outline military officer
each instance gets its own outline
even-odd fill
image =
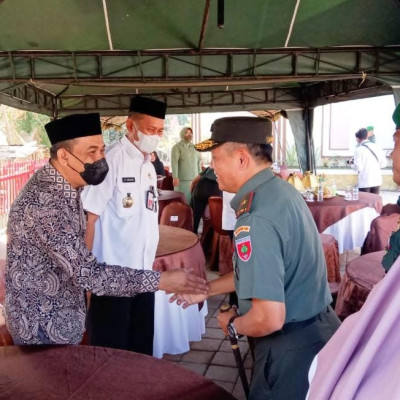
[[[333,334],[339,325],[339,321],[330,307],[331,297],[327,282],[325,259],[316,226],[306,204],[300,194],[289,184],[274,175],[271,169],[272,159],[272,146],[268,143],[272,130],[271,122],[256,117],[229,117],[215,120],[211,128],[212,138],[196,145],[197,151],[212,151],[214,169],[221,190],[237,193],[230,203],[236,212],[237,220],[234,231],[234,272],[209,282],[210,287],[209,296],[177,296],[173,298],[185,307],[212,295],[231,292],[236,288],[240,313],[234,308],[217,316],[223,330],[231,335],[246,335],[252,338],[255,345],[255,364],[249,399],[304,399],[308,389],[307,373],[313,358]]]
[[[107,149],[106,158],[109,165],[109,173],[102,184],[86,188],[82,196],[84,208],[88,214],[88,223],[86,241],[89,249],[93,248],[93,252],[100,261],[117,263],[122,265],[135,266],[139,265],[148,270],[152,269],[159,237],[158,224],[157,186],[156,173],[150,159],[150,154],[155,150],[164,131],[164,121],[167,104],[148,98],[137,96],[132,99],[126,125],[128,132],[122,139]],[[125,349],[152,355],[153,351],[154,311],[154,293],[145,293],[132,298],[121,298],[92,296],[88,319],[90,342],[95,345]]]
[[[171,154],[171,165],[174,185],[178,191],[181,191],[185,194],[187,203],[190,204],[191,197],[190,186],[191,181],[201,172],[201,160],[199,154],[195,149],[192,143],[193,136],[193,132],[190,127],[186,127],[181,130],[180,134],[181,140],[172,147]]]
[[[391,156],[393,167],[393,180],[396,184],[400,185],[400,142],[399,138],[400,134],[400,103],[396,108],[392,116],[392,118],[396,126],[395,132],[393,136],[394,142],[394,148],[391,154]],[[382,265],[387,273],[400,254],[400,219],[396,230],[391,234],[386,250],[385,254],[382,261]],[[399,205],[400,196],[396,203]]]

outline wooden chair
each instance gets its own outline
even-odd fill
[[[222,217],[223,201],[222,197],[216,196],[211,196],[208,200],[208,202],[211,220],[214,232],[212,246],[210,265],[211,268],[215,267],[216,261],[218,258],[218,269],[220,274],[223,275],[228,272],[232,271],[233,267],[232,262],[232,252],[233,254],[232,242],[230,236],[230,231],[224,230],[222,227]]]
[[[397,229],[398,224],[400,219],[400,213],[393,213],[391,214],[383,215],[379,216],[372,221],[370,226],[370,230],[367,236],[361,249],[361,255],[367,254],[385,249],[388,243],[389,238],[392,232]]]
[[[193,212],[190,206],[184,203],[178,202],[172,202],[163,208],[160,220],[160,225],[165,225],[172,226],[189,230],[193,233]]]
[[[324,234],[320,233],[319,235],[321,240],[327,267],[327,276],[328,282],[333,283],[340,283],[341,279],[340,272],[340,264],[338,247],[338,243],[334,236],[329,234]]]
[[[173,182],[173,178],[172,175],[166,175],[162,181],[161,185],[161,189],[164,190],[174,190]]]

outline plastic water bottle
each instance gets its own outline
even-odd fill
[[[333,179],[331,187],[332,195],[336,196],[337,190],[336,181],[334,180]]]
[[[323,200],[323,189],[321,185],[319,186],[318,187],[317,196],[317,200],[318,202],[322,202]]]
[[[352,199],[354,200],[358,200],[359,198],[359,189],[357,185],[356,184],[353,188]]]

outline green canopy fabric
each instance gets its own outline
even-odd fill
[[[0,4],[0,102],[21,108],[57,116],[75,112],[96,110],[108,115],[125,114],[129,103],[129,97],[137,93],[151,95],[167,102],[169,113],[233,110],[300,108],[305,103],[314,104],[387,93],[400,82],[400,28],[400,8],[398,0],[251,0],[224,0],[224,29],[217,28],[218,0],[90,0],[2,0]]]
[[[72,113],[98,111],[104,115],[126,115],[131,95],[140,93],[167,102],[169,113],[247,110],[307,110],[306,115],[316,106],[332,102],[391,93],[400,84],[400,0],[140,0],[133,1],[123,0],[0,0],[0,103],[57,117]],[[308,150],[309,156],[302,161],[310,166],[311,154]],[[303,119],[302,133],[309,131]],[[218,15],[218,5],[223,5],[224,12]],[[218,20],[223,18],[223,28],[218,28]],[[304,142],[313,142],[309,136]]]

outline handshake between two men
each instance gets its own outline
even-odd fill
[[[173,293],[188,294],[189,298],[192,295],[197,295],[205,299],[209,290],[208,284],[205,279],[201,278],[190,273],[190,269],[182,269],[179,268],[168,271],[162,272],[160,277],[158,290],[162,290],[168,293]],[[179,298],[177,294],[172,297],[175,298]]]

